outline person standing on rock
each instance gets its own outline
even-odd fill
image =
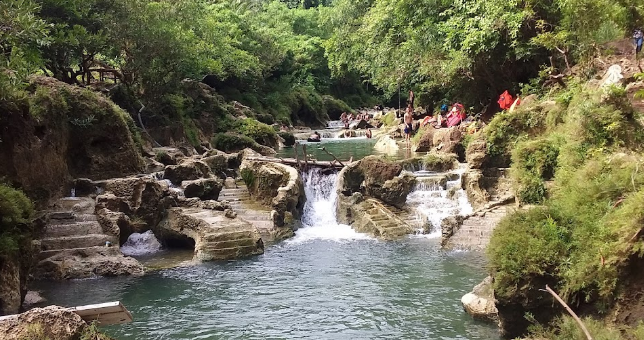
[[[410,141],[410,137],[413,129],[413,108],[411,104],[409,102],[406,112],[404,116],[404,126],[405,140],[408,145]]]
[[[633,36],[634,41],[635,39],[636,49],[636,58],[638,58],[640,53],[641,53],[644,42],[644,32],[640,29],[635,29]]]

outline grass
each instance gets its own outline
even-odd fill
[[[568,316],[564,316],[556,319],[549,327],[541,325],[536,325],[531,327],[531,336],[538,339],[563,340],[586,340],[587,338],[578,325],[575,320]],[[590,318],[584,318],[582,321],[591,335],[596,340],[644,340],[644,325],[641,321],[637,327],[615,327],[607,326],[604,322]]]

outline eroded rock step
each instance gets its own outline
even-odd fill
[[[238,217],[252,224],[259,230],[261,234],[265,234],[274,227],[273,224],[270,210],[253,202],[246,186],[242,184],[237,184],[235,188],[230,188],[230,184],[220,192],[219,199],[228,201],[232,209],[237,213]]]
[[[491,237],[494,229],[499,222],[508,212],[512,208],[507,205],[492,208],[490,211],[475,214],[464,220],[463,224],[449,239],[445,247],[449,249],[483,250],[489,243]]]

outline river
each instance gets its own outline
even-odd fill
[[[105,327],[106,333],[120,340],[151,339],[500,339],[495,326],[475,321],[463,311],[459,299],[483,279],[486,273],[484,256],[477,252],[441,251],[438,236],[413,236],[394,242],[379,241],[336,222],[334,213],[335,175],[324,177],[317,173],[305,175],[307,199],[302,227],[294,238],[268,247],[263,255],[238,261],[207,263],[156,270],[142,277],[105,278],[62,282],[38,282],[34,288],[42,290],[49,303],[71,306],[119,300],[132,312],[134,323]]]

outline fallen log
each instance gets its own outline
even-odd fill
[[[266,162],[272,162],[279,163],[292,166],[299,166],[298,160],[291,158],[283,158],[261,157],[249,157],[245,158],[251,161]],[[307,166],[312,166],[324,168],[340,168],[344,167],[344,166],[334,161],[314,161],[316,162],[310,161],[312,162],[308,162]]]

